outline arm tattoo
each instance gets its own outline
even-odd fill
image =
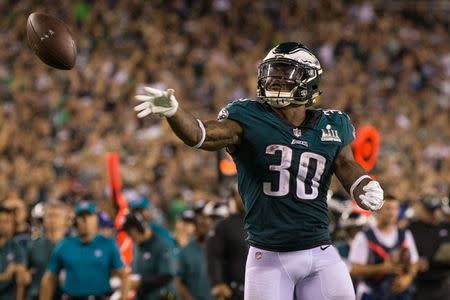
[[[214,120],[205,122],[206,134],[206,138],[204,143],[201,148],[207,150],[213,151],[217,150],[233,145],[237,145],[239,142],[239,138],[241,134],[242,130],[240,126],[237,122],[228,120],[218,121]]]
[[[198,125],[197,119],[189,113],[185,111],[180,108],[179,107],[175,115],[169,118],[166,118],[169,124],[174,132],[186,145],[190,146],[194,146],[200,141],[201,137],[201,131]]]
[[[242,130],[241,126],[237,122],[230,120],[216,121],[218,120],[212,120],[204,122],[206,133],[206,137],[204,143],[200,148],[205,150],[214,151],[218,150],[222,148],[238,144]],[[176,135],[188,146],[194,146],[200,141],[202,133],[196,118],[189,113],[178,107],[177,113],[172,117],[166,119]]]

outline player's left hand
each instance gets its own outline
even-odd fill
[[[364,193],[359,196],[360,199],[362,204],[369,209],[373,211],[379,210],[383,205],[384,203],[384,194],[383,190],[380,185],[377,181],[371,180],[373,181],[368,182],[363,188]]]

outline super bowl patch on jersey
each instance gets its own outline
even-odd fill
[[[225,108],[223,108],[219,113],[217,117],[218,120],[223,120],[228,118],[229,114],[228,110]]]
[[[341,139],[338,134],[338,130],[332,129],[331,125],[327,124],[325,129],[322,129],[322,132],[321,141],[342,142]]]

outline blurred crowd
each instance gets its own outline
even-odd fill
[[[170,130],[166,122],[156,117],[137,119],[132,108],[135,104],[134,95],[145,85],[175,89],[178,100],[200,119],[215,118],[219,110],[232,99],[256,96],[256,67],[269,49],[279,42],[291,40],[303,42],[316,52],[324,70],[321,83],[321,107],[339,109],[348,113],[356,127],[371,123],[381,132],[381,145],[378,163],[372,171],[387,192],[403,202],[414,204],[427,193],[441,198],[450,194],[450,67],[449,6],[447,1],[372,1],[356,0],[290,1],[282,4],[275,1],[227,0],[202,1],[80,0],[15,1],[3,0],[0,6],[0,205],[14,203],[18,233],[31,233],[30,211],[39,212],[39,204],[57,200],[72,205],[83,199],[92,200],[100,210],[114,216],[107,184],[105,155],[109,152],[119,152],[125,195],[131,199],[134,195],[151,199],[154,207],[154,217],[159,223],[174,226],[176,214],[204,199],[216,204],[223,200],[217,169],[216,153],[194,151],[181,143]],[[78,47],[77,63],[72,71],[58,71],[45,66],[28,48],[26,38],[26,22],[28,15],[36,10],[59,16],[71,28]],[[25,234],[18,237],[25,245],[30,237]],[[340,191],[338,184],[332,184],[334,192]],[[226,295],[227,289],[219,286]]]
[[[175,138],[165,122],[156,117],[138,120],[131,109],[135,103],[133,96],[144,84],[174,88],[178,99],[200,118],[215,118],[219,110],[231,99],[255,96],[257,65],[271,47],[282,40],[302,41],[317,53],[323,66],[321,106],[347,111],[356,127],[370,123],[380,131],[382,140],[379,161],[373,172],[386,187],[403,199],[416,200],[423,191],[448,193],[450,173],[450,131],[448,125],[450,113],[450,49],[447,14],[449,9],[443,1],[292,1],[282,5],[267,1],[124,1],[30,1],[5,1],[1,2],[0,93],[0,199],[20,198],[30,205],[36,202],[85,195],[99,201],[105,197],[105,152],[116,151],[121,155],[124,184],[139,189],[166,210],[172,199],[201,198],[200,192],[214,198],[216,178],[215,154],[190,150]],[[70,25],[78,47],[77,65],[73,71],[58,71],[47,67],[33,55],[26,42],[26,18],[33,11],[43,11],[57,15]]]

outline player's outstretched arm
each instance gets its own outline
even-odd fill
[[[231,120],[212,120],[204,122],[197,119],[190,113],[180,108],[172,90],[163,91],[149,87],[144,87],[145,94],[139,95],[135,97],[140,103],[134,108],[139,118],[142,118],[150,114],[157,114],[161,116],[165,116],[175,134],[186,144],[189,146],[206,150],[213,151],[226,147],[232,147],[239,144],[242,131],[240,124]]]
[[[211,120],[203,122],[197,119],[191,114],[180,108],[172,117],[168,117],[167,120],[175,134],[187,145],[193,147],[211,151],[215,151],[227,147],[231,147],[237,145],[239,142],[242,129],[239,123],[231,120]]]
[[[339,153],[334,163],[334,172],[343,186],[363,209],[376,211],[380,209],[384,203],[383,196],[383,190],[377,181],[371,179],[371,178],[365,171],[354,159],[350,145],[346,145]]]

